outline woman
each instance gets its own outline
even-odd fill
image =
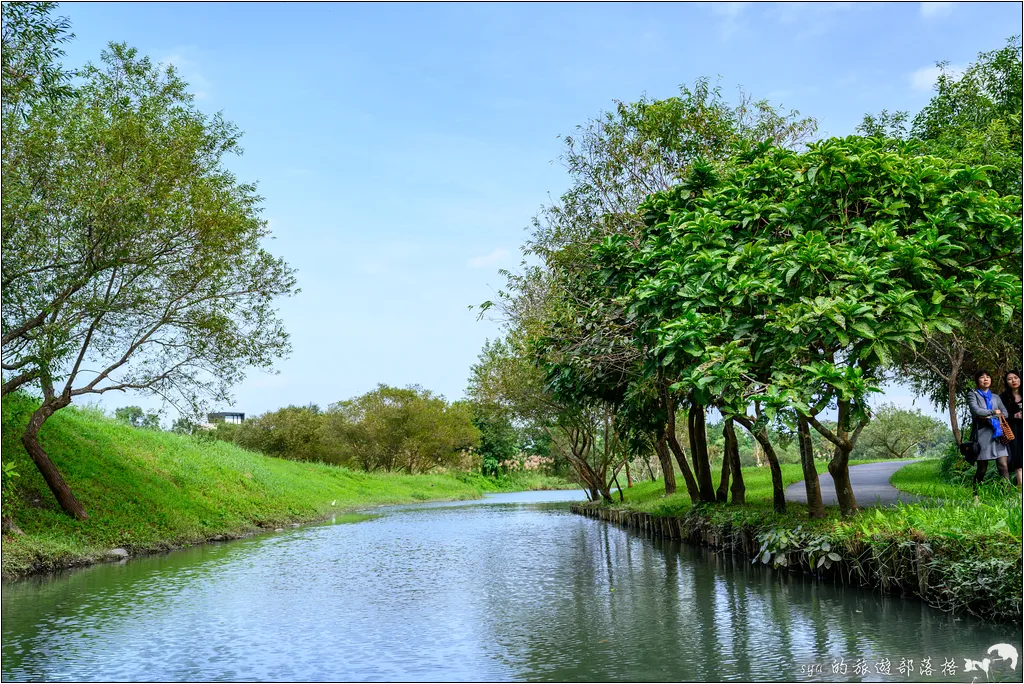
[[[1000,476],[1009,479],[1008,464],[1008,448],[997,440],[1003,434],[998,417],[1007,415],[1007,410],[998,394],[993,394],[991,390],[992,379],[988,371],[980,370],[974,374],[977,389],[969,392],[968,399],[971,412],[974,418],[973,431],[980,448],[975,476],[973,482],[976,503],[978,501],[977,486],[985,476],[989,461],[996,460]]]
[[[1007,421],[1014,434],[1014,440],[1008,445],[1009,457],[1008,469],[1011,473],[1015,473],[1016,483],[1019,488],[1024,480],[1024,463],[1022,463],[1022,447],[1024,443],[1024,421],[1022,415],[1021,375],[1019,371],[1014,370],[1006,373],[1004,377],[1004,391],[999,395],[1007,411]]]

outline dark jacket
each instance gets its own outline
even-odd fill
[[[1013,420],[1015,415],[1023,410],[1021,404],[1017,403],[1014,398],[1014,394],[1011,389],[1007,389],[999,395],[1008,412],[1007,416],[1008,420]]]

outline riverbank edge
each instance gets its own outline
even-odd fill
[[[251,525],[236,529],[224,529],[199,539],[165,539],[141,548],[133,547],[131,551],[121,547],[97,553],[57,555],[41,555],[33,564],[16,572],[4,570],[0,575],[0,581],[15,582],[50,574],[57,574],[67,571],[103,563],[124,562],[131,559],[161,554],[211,543],[235,541],[275,532],[323,523],[338,517],[363,515],[372,516],[372,511],[385,506],[476,500],[491,492],[477,491],[476,496],[456,497],[441,497],[434,499],[411,498],[406,501],[398,501],[344,508],[339,507],[326,514],[319,514],[313,517],[298,516],[262,525]],[[15,539],[15,535],[4,534],[2,540],[4,545]]]
[[[1005,604],[985,588],[1002,585],[997,567],[993,564],[988,575],[982,574],[974,578],[980,588],[979,595],[969,601],[951,593],[946,580],[957,572],[956,564],[933,550],[931,540],[922,538],[908,541],[896,541],[883,545],[887,555],[874,544],[864,543],[857,549],[833,547],[829,566],[811,567],[812,553],[820,556],[821,549],[811,549],[798,543],[778,552],[783,561],[775,566],[812,575],[819,580],[850,586],[867,587],[889,594],[917,597],[932,607],[951,613],[968,613],[989,622],[1021,625],[1022,611],[1019,599],[1012,609],[999,608]],[[683,516],[669,515],[662,516],[591,502],[570,504],[570,511],[579,515],[608,522],[649,537],[658,537],[740,555],[754,562],[766,552],[758,536],[780,530],[778,525],[764,526],[737,519],[724,523],[714,521],[699,509],[691,509]],[[1019,557],[1016,563],[1019,577],[1022,561]]]
[[[131,551],[121,547],[96,553],[56,555],[40,555],[36,562],[16,572],[0,571],[0,580],[14,582],[49,574],[54,574],[102,563],[124,562],[129,559],[166,553],[206,544],[241,540],[290,528],[296,528],[324,523],[332,519],[347,516],[372,516],[379,508],[420,503],[436,503],[479,500],[488,494],[509,493],[520,491],[555,491],[560,489],[577,488],[573,483],[566,482],[566,487],[542,486],[514,490],[499,489],[489,490],[477,489],[474,496],[454,497],[418,498],[410,497],[405,500],[382,503],[333,508],[329,513],[312,516],[296,516],[262,525],[249,525],[242,528],[218,530],[202,538],[165,539],[141,548],[133,547]],[[18,538],[12,534],[4,534],[0,543],[0,555],[4,554],[1,547]]]

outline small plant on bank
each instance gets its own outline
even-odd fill
[[[801,525],[793,529],[774,528],[756,535],[761,545],[760,550],[753,563],[759,561],[763,564],[773,563],[774,567],[787,567],[789,563],[789,552],[797,550],[803,546],[802,542],[805,536]]]
[[[809,567],[815,570],[823,567],[829,569],[833,563],[843,559],[834,549],[828,535],[816,535],[804,529],[801,524],[792,529],[777,527],[758,534],[757,539],[761,545],[758,553],[753,560],[752,564],[760,563],[765,564],[772,563],[774,567],[789,567],[791,554],[797,554],[797,558],[802,557],[806,559]]]
[[[803,550],[808,559],[810,567],[816,570],[821,568],[830,569],[833,563],[841,561],[842,557],[832,549],[832,545],[827,535],[821,535],[809,539]]]

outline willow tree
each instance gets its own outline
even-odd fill
[[[251,184],[239,183],[224,165],[226,155],[238,153],[239,130],[218,115],[209,118],[195,107],[183,81],[169,68],[163,71],[125,45],[111,44],[100,65],[88,65],[79,74],[82,82],[60,101],[30,109],[8,129],[6,116],[3,144],[3,194],[2,335],[4,395],[23,386],[41,389],[42,400],[30,418],[22,442],[63,509],[82,520],[88,516],[40,444],[38,434],[47,419],[79,397],[129,389],[156,394],[195,414],[205,399],[224,400],[249,367],[267,368],[290,347],[274,305],[275,298],[295,292],[293,270],[261,246],[269,231],[260,216],[262,199]]]

